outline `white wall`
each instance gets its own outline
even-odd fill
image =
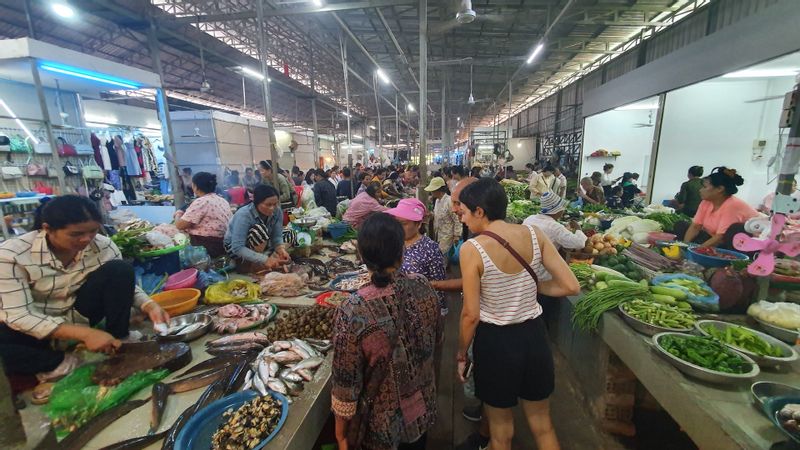
[[[694,164],[703,166],[707,175],[713,167],[724,165],[737,170],[746,181],[737,195],[755,206],[775,185],[768,185],[767,162],[770,156],[775,154],[778,141],[778,123],[782,99],[756,102],[749,101],[786,93],[792,86],[791,77],[763,79],[716,79],[667,93],[652,200],[656,202],[673,197],[686,177],[687,169]],[[767,144],[763,158],[753,161],[753,141],[757,139],[767,139]]]
[[[647,184],[649,165],[655,127],[637,127],[633,124],[655,123],[657,110],[645,110],[613,110],[586,118],[585,122],[580,169],[581,177],[590,176],[593,171],[602,171],[603,164],[610,163],[614,165],[613,175],[618,178],[625,172],[640,173],[639,184],[644,188]],[[610,151],[619,150],[622,155],[616,158],[586,158],[590,154],[599,149],[604,149]],[[652,121],[649,120],[652,111]]]
[[[516,170],[523,170],[526,163],[533,163],[535,157],[536,145],[535,137],[527,137],[525,138],[512,138],[509,142],[509,150],[514,157],[513,161],[509,164],[513,165]]]

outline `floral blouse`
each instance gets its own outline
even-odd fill
[[[407,274],[420,274],[424,276],[429,280],[434,281],[444,280],[446,277],[446,270],[444,257],[437,243],[427,236],[423,235],[419,240],[410,246],[405,248],[401,267],[401,271]],[[444,312],[447,310],[443,292],[437,292],[440,302],[440,306]]]
[[[231,209],[229,203],[221,197],[213,193],[204,195],[193,200],[185,212],[181,217],[181,219],[192,224],[192,226],[188,231],[189,235],[223,238],[232,215]]]
[[[397,448],[398,444],[415,442],[434,424],[437,415],[434,358],[435,345],[441,338],[443,320],[439,310],[438,298],[425,278],[419,275],[399,274],[393,283],[383,289],[370,284],[360,289],[338,307],[334,321],[332,388],[332,410],[337,417],[350,420],[347,432],[347,441],[352,449],[388,450]]]

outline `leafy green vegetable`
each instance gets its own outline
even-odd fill
[[[708,337],[667,335],[659,339],[659,343],[664,350],[683,360],[701,367],[719,372],[738,374],[745,373],[751,370],[751,364],[712,338]]]
[[[506,215],[510,222],[515,222],[520,223],[530,216],[539,212],[541,209],[530,200],[515,200],[508,203]]]
[[[675,306],[653,302],[648,302],[637,299],[623,305],[622,309],[629,315],[648,324],[669,328],[678,329],[688,329],[693,327],[697,317],[689,311],[682,310]]]
[[[518,200],[526,200],[528,196],[528,185],[524,184],[505,184],[504,182],[503,186],[509,201],[512,202]]]
[[[735,347],[763,356],[780,357],[782,353],[780,348],[772,345],[757,335],[746,328],[738,326],[733,326],[727,327],[724,331],[711,324],[706,324],[701,326],[712,338]]]
[[[683,221],[689,221],[692,219],[684,214],[670,213],[658,212],[656,213],[652,213],[646,216],[645,215],[645,219],[649,219],[657,222],[661,224],[663,231],[668,232],[672,232],[676,223]]]
[[[120,231],[111,236],[111,240],[115,243],[124,257],[134,257],[144,249],[148,244],[143,235],[153,228],[149,227],[140,229]]]
[[[599,212],[607,210],[606,205],[600,204],[595,204],[585,203],[582,207],[582,211],[585,212]]]

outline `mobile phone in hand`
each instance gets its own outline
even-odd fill
[[[473,367],[473,363],[471,360],[467,360],[464,369],[462,373],[462,377],[466,380],[467,379],[471,376]]]

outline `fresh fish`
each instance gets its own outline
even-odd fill
[[[292,343],[299,346],[305,350],[311,356],[320,356],[320,355],[311,345],[304,341],[300,339],[294,339],[293,338]]]
[[[292,347],[292,343],[288,341],[275,341],[272,346],[274,350],[279,351],[283,350],[287,350]]]
[[[263,345],[253,342],[249,343],[245,343],[234,345],[220,346],[210,347],[206,349],[207,354],[208,353],[216,356],[220,355],[242,353],[242,354],[260,350],[263,349]]]
[[[207,371],[193,376],[168,383],[171,393],[181,393],[207,386],[221,378],[226,372],[226,368],[219,368],[219,369]]]
[[[293,351],[283,351],[272,355],[273,360],[281,364],[284,364],[301,361],[303,359],[300,355]]]
[[[201,322],[197,322],[195,323],[189,324],[173,334],[176,335],[188,334],[201,328],[206,325],[205,324]]]
[[[168,398],[172,391],[168,385],[160,382],[154,384],[151,391],[151,400],[152,404],[150,424],[150,428],[147,435],[154,435],[161,423],[163,414]]]
[[[250,390],[253,388],[252,379],[251,380],[245,381],[245,382],[241,389],[243,391]]]
[[[269,389],[282,394],[285,395],[288,393],[288,389],[286,385],[281,379],[272,378],[267,381],[267,386]]]
[[[243,384],[246,377],[247,368],[250,363],[250,359],[244,359],[235,366],[229,369],[230,374],[226,376],[228,381],[225,387],[225,395],[228,395],[237,391],[238,391]]]
[[[255,373],[251,370],[248,370],[248,371],[245,377],[245,384],[251,383],[252,381],[253,373]]]
[[[262,381],[270,379],[272,375],[270,371],[268,362],[262,359],[258,363],[258,375],[262,380]]]
[[[310,370],[304,369],[299,369],[301,370],[296,370],[296,374],[297,373],[302,377],[304,381],[309,382],[313,380],[313,374]]]
[[[219,368],[226,365],[231,363],[234,357],[229,355],[220,356],[208,359],[197,364],[188,369],[177,377],[183,377],[189,374],[202,371]]]
[[[283,381],[287,388],[288,394],[292,396],[299,396],[302,392],[304,388],[302,382],[295,382],[284,380],[280,380]]]
[[[324,346],[330,344],[331,342],[330,340],[322,339],[305,338],[304,341],[311,345],[316,346]]]
[[[99,450],[141,450],[162,439],[166,436],[168,431],[163,431],[163,432],[151,435],[148,435],[125,440],[102,448]]]
[[[225,336],[205,343],[207,347],[214,347],[246,343],[257,343],[262,344],[262,347],[268,345],[270,341],[265,333],[254,331],[256,332],[250,332],[240,333],[228,336]]]
[[[302,359],[306,359],[311,358],[311,354],[304,348],[294,343],[290,349],[290,350],[298,354]]]
[[[58,443],[58,448],[66,450],[76,450],[81,449],[93,438],[102,431],[106,429],[109,425],[147,402],[147,399],[142,399],[127,402],[107,410],[92,418],[88,422],[78,429],[72,432],[64,439]]]
[[[304,360],[298,363],[294,366],[292,370],[296,372],[305,369],[311,370],[315,369],[321,365],[324,361],[324,359],[320,357],[313,357]]]
[[[272,377],[276,377],[280,369],[280,365],[276,362],[274,360],[270,360],[268,364],[269,364],[269,368],[270,376]]]
[[[299,374],[294,372],[289,368],[285,368],[280,370],[277,377],[286,382],[303,383],[303,378]]]
[[[253,377],[253,385],[255,389],[260,395],[265,396],[267,395],[267,390],[263,380],[257,375]]]

